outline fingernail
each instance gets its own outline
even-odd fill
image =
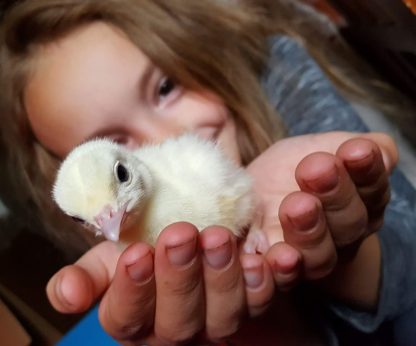
[[[232,252],[231,243],[232,242],[228,241],[227,242],[217,247],[210,249],[205,249],[204,253],[206,260],[211,267],[215,269],[221,269],[225,267],[228,263],[230,263],[232,256]]]
[[[366,183],[370,180],[378,178],[380,174],[381,168],[376,162],[377,162],[375,153],[372,150],[367,156],[359,158],[360,159],[350,160],[345,162],[346,167],[350,170],[349,173],[353,178],[356,184]]]
[[[281,254],[279,254],[279,258],[274,259],[271,264],[271,268],[273,271],[274,275],[280,275],[291,274],[295,271],[296,271],[301,259],[300,260],[300,256],[298,252],[294,250],[295,251],[287,251]]]
[[[152,253],[151,255],[150,250],[147,254],[141,257],[131,264],[126,266],[127,271],[132,280],[138,283],[144,283],[148,281],[152,276],[154,271],[153,258]]]
[[[55,288],[55,292],[57,296],[61,302],[62,303],[68,307],[72,307],[70,306],[74,305],[70,303],[67,299],[65,295],[65,290],[66,292],[65,285],[64,283],[63,285],[63,278],[58,276],[57,281]]]
[[[196,238],[195,238],[183,244],[177,246],[171,247],[167,247],[167,256],[172,265],[181,266],[188,264],[195,257],[196,253]]]
[[[318,222],[320,217],[320,213],[317,206],[315,206],[312,210],[305,212],[300,215],[294,216],[287,215],[288,218],[291,223],[296,230],[302,231],[306,231],[310,230],[316,226]]]
[[[245,282],[248,287],[253,289],[258,287],[262,284],[264,279],[263,266],[257,266],[259,267],[245,268],[244,271],[244,276]]]
[[[364,156],[356,158],[353,158],[345,162],[347,166],[351,166],[352,168],[359,167],[367,167],[370,163],[370,165],[373,163],[375,155],[375,153],[371,150]]]
[[[339,181],[339,175],[337,167],[335,165],[323,176],[318,176],[320,177],[312,180],[305,181],[305,183],[309,188],[315,192],[319,193],[323,193],[328,192],[335,188],[337,185]]]

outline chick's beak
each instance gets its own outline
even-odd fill
[[[111,207],[107,206],[94,218],[96,222],[99,227],[100,232],[104,235],[106,239],[113,241],[118,241],[119,239],[121,227],[126,211],[126,207],[123,207],[118,210],[114,211]]]

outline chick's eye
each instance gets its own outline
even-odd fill
[[[116,168],[116,176],[120,183],[123,183],[129,181],[130,177],[129,173],[126,167],[120,163],[117,163]]]

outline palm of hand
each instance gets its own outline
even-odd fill
[[[254,188],[259,209],[258,213],[262,219],[261,224],[261,229],[266,233],[270,245],[283,240],[283,232],[278,215],[278,211],[282,201],[289,193],[300,190],[298,183],[296,182],[295,175],[296,168],[302,159],[308,155],[317,152],[326,152],[335,154],[339,146],[344,142],[352,137],[350,133],[338,132],[331,132],[331,133],[307,135],[287,138],[277,142],[269,148],[252,162],[247,168],[248,172],[255,179]]]

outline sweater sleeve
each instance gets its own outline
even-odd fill
[[[270,49],[269,63],[262,79],[264,89],[272,105],[274,106],[288,128],[289,135],[295,135],[340,130],[344,131],[363,132],[368,131],[367,127],[348,101],[343,98],[332,85],[318,65],[301,45],[287,36],[276,36],[269,39]],[[401,172],[396,169],[391,176],[392,197],[385,213],[385,222],[379,233],[382,255],[382,281],[378,307],[375,313],[371,313],[355,310],[338,302],[325,301],[332,312],[362,332],[370,333],[376,330],[383,322],[394,319],[411,307],[416,302],[416,273],[414,269],[416,262],[416,192]]]

